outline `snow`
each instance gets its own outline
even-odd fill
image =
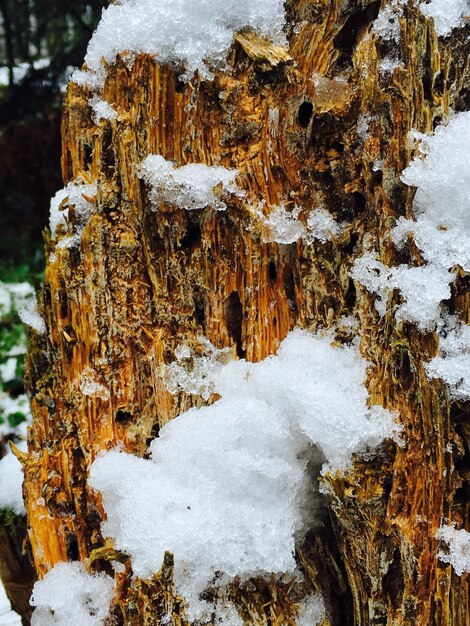
[[[164,378],[167,389],[174,395],[180,391],[201,396],[206,402],[215,391],[215,378],[222,364],[228,361],[233,354],[231,347],[219,350],[203,337],[198,337],[200,355],[196,350],[183,345],[177,347],[174,354],[177,359],[164,368]]]
[[[68,183],[70,184],[57,192],[51,200],[50,207],[50,216],[49,221],[52,240],[59,240],[57,244],[57,248],[67,248],[79,245],[83,231],[89,219],[96,209],[93,200],[97,194],[97,183],[87,183],[80,179]],[[68,230],[69,209],[70,205],[74,207],[74,213],[75,217],[72,234],[61,238]]]
[[[35,607],[30,626],[102,626],[107,618],[114,595],[114,581],[108,575],[101,573],[92,575],[87,573],[82,563],[74,562],[70,563],[59,563],[41,580],[35,583],[30,602]]]
[[[18,413],[20,413],[24,415],[27,422],[31,420],[30,408],[28,400],[25,394],[21,394],[14,398],[4,391],[0,391],[0,417],[3,421],[0,425],[0,436],[6,436],[12,434],[16,435],[18,437],[26,437],[26,426],[23,422],[17,426],[11,426],[8,422],[9,416]],[[4,379],[3,382],[8,382],[8,379]]]
[[[469,15],[470,7],[468,0],[426,0],[420,3],[420,10],[426,16],[434,19],[434,23],[437,34],[442,37],[448,37],[454,28],[465,25],[465,17]]]
[[[451,294],[449,284],[453,276],[446,270],[432,265],[417,267],[410,267],[406,265],[401,265],[397,267],[388,267],[379,261],[373,253],[366,253],[356,260],[351,270],[351,277],[372,293],[378,294],[375,303],[375,308],[382,317],[386,313],[388,296],[395,289],[399,289],[403,298],[403,303],[398,306],[395,313],[398,320],[406,320],[416,323],[421,330],[428,330],[433,328],[440,313],[440,301],[449,298]]]
[[[36,294],[34,288],[31,284],[25,282],[21,283],[4,283],[0,282],[0,316],[10,315],[16,309],[21,320],[41,334],[45,331],[45,325],[42,316],[38,313],[37,308]]]
[[[445,525],[440,527],[436,535],[437,539],[447,544],[447,548],[439,551],[438,556],[441,561],[451,564],[457,574],[462,575],[465,573],[470,573],[470,533],[463,529],[458,530],[452,525]]]
[[[391,0],[380,12],[373,24],[373,29],[380,37],[386,41],[392,41],[398,44],[400,40],[400,19],[403,15],[403,10],[407,0]]]
[[[68,210],[63,208],[63,202],[67,199],[68,195],[67,187],[57,191],[52,198],[50,203],[49,226],[52,238],[57,239],[59,234],[59,227],[61,227],[64,232],[67,230],[67,224]]]
[[[86,396],[99,398],[107,402],[110,398],[110,393],[108,389],[97,380],[97,373],[93,369],[88,367],[82,373],[80,379],[80,391]]]
[[[297,626],[317,626],[325,619],[326,613],[323,600],[320,594],[314,594],[299,604],[298,618],[296,622]]]
[[[22,494],[23,472],[20,463],[12,452],[8,452],[0,461],[0,509],[7,509],[11,510],[17,515],[26,515]]]
[[[158,155],[150,155],[142,162],[139,175],[149,186],[149,195],[153,210],[158,210],[161,204],[165,204],[189,210],[200,209],[210,206],[217,210],[224,210],[228,207],[220,198],[222,192],[240,194],[240,190],[234,183],[238,170],[230,170],[220,166],[209,166],[199,163],[188,164],[180,167]]]
[[[275,242],[283,244],[290,244],[302,239],[308,244],[310,244],[317,240],[324,243],[341,234],[343,227],[335,221],[331,214],[325,209],[320,207],[311,211],[308,216],[306,226],[299,218],[301,210],[297,205],[291,211],[287,210],[285,206],[281,204],[272,208],[269,215],[265,216],[259,206],[256,212],[262,224],[264,232],[263,239],[266,243]]]
[[[24,79],[28,72],[31,66],[29,63],[23,62],[13,68],[13,80],[15,85],[19,84]],[[0,66],[0,86],[4,86],[4,87],[9,85],[9,70],[7,66]],[[44,69],[50,65],[50,59],[46,58],[42,58],[44,59],[39,59],[33,62],[33,68],[36,70]]]
[[[456,115],[446,126],[439,126],[431,137],[421,138],[420,153],[403,172],[402,181],[408,185],[417,187],[413,208],[416,219],[400,218],[391,233],[395,245],[400,249],[405,243],[408,236],[413,236],[426,264],[419,267],[410,267],[403,265],[396,267],[385,267],[371,251],[357,259],[352,270],[352,276],[368,290],[377,294],[376,307],[381,315],[385,315],[387,295],[394,289],[399,289],[404,299],[404,303],[397,308],[397,318],[414,322],[422,330],[433,330],[441,315],[441,302],[451,297],[450,286],[454,278],[452,268],[459,265],[464,271],[470,271],[470,172],[467,166],[470,141],[470,111]]]
[[[110,121],[112,121],[118,118],[117,111],[106,101],[96,96],[89,100],[89,104],[92,109],[92,113],[93,121],[97,124],[103,119]]]
[[[42,316],[39,312],[37,308],[37,303],[34,298],[34,300],[24,304],[18,308],[18,314],[22,322],[26,325],[30,327],[40,334],[44,334],[46,330],[45,322]]]
[[[296,565],[294,557],[295,540],[302,537],[317,519],[319,503],[315,490],[314,470],[333,471],[346,469],[354,454],[375,446],[392,434],[396,426],[390,413],[381,407],[368,407],[368,394],[363,384],[367,365],[353,346],[333,347],[328,337],[315,336],[296,329],[284,340],[277,354],[257,364],[232,360],[210,369],[211,388],[222,398],[210,406],[189,410],[164,426],[150,447],[151,458],[146,460],[115,450],[103,454],[92,465],[89,481],[91,486],[101,492],[107,519],[102,526],[103,535],[113,537],[116,547],[131,556],[133,570],[137,576],[146,577],[159,570],[166,549],[175,554],[175,582],[178,590],[189,602],[192,618],[200,617],[209,608],[198,596],[213,580],[217,571],[225,574],[215,585],[221,586],[237,575],[244,581],[251,576],[266,573],[294,573]],[[184,349],[178,360],[189,357]]]
[[[298,219],[301,209],[296,206],[289,212],[283,204],[278,206],[273,207],[268,216],[264,216],[260,208],[259,216],[266,231],[263,238],[266,243],[275,242],[283,244],[290,244],[295,242],[304,236],[306,232],[304,224]]]
[[[337,223],[330,213],[324,208],[320,207],[310,212],[307,221],[306,234],[304,238],[308,244],[315,240],[325,243],[330,240],[339,236],[343,230],[343,226]]]
[[[184,0],[123,0],[117,4],[113,4],[103,11],[102,18],[89,44],[85,60],[88,71],[75,73],[71,80],[97,88],[102,84],[105,74],[105,66],[113,63],[119,53],[124,52],[131,63],[136,55],[147,53],[155,57],[162,63],[168,63],[189,79],[197,69],[205,79],[211,76],[211,70],[223,65],[235,33],[243,29],[254,30],[280,44],[286,43],[282,30],[285,20],[283,0]]]
[[[12,610],[11,611],[11,606],[4,589],[0,579],[0,626],[21,626],[21,620],[19,616]]]
[[[462,323],[455,317],[448,316],[439,330],[439,354],[424,366],[429,378],[440,378],[445,382],[452,400],[470,400],[470,378],[468,374],[470,370],[470,326]]]

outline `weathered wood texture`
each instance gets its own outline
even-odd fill
[[[400,259],[387,234],[396,217],[410,213],[413,194],[398,177],[413,155],[407,136],[411,129],[428,132],[452,111],[469,108],[468,33],[458,29],[447,39],[438,41],[432,22],[408,5],[401,20],[401,47],[383,43],[369,27],[381,8],[378,1],[301,0],[287,4],[289,51],[277,49],[248,34],[234,42],[228,71],[217,72],[214,81],[181,83],[172,70],[147,57],[139,57],[131,70],[122,61],[109,68],[104,95],[120,114],[117,121],[93,124],[86,91],[72,84],[68,89],[63,124],[63,174],[66,182],[79,178],[98,182],[97,211],[86,226],[79,248],[56,250],[48,262],[42,298],[48,333],[30,352],[29,372],[34,418],[25,466],[29,535],[36,566],[41,577],[58,561],[86,558],[102,545],[100,503],[86,485],[87,470],[98,453],[121,442],[126,450],[144,456],[149,441],[167,421],[202,400],[182,393],[173,398],[164,388],[160,365],[172,361],[174,348],[203,334],[219,347],[232,345],[238,356],[257,361],[274,352],[288,331],[297,325],[311,330],[332,326],[342,315],[353,313],[359,321],[362,354],[372,363],[369,382],[371,399],[399,412],[407,443],[402,449],[388,443],[372,460],[358,460],[350,474],[323,479],[330,494],[323,527],[312,532],[297,556],[307,580],[301,590],[286,583],[256,581],[254,586],[232,590],[247,624],[294,624],[298,595],[317,587],[330,605],[332,625],[465,626],[468,622],[468,576],[457,577],[450,567],[438,562],[435,533],[440,524],[452,521],[468,528],[469,406],[450,403],[443,385],[427,380],[422,363],[436,353],[436,337],[395,321],[391,305],[384,319],[375,312],[372,297],[353,283],[348,274],[352,261],[373,243],[386,263],[420,263],[419,253],[412,245]],[[247,199],[227,197],[228,211],[187,211],[164,205],[152,212],[144,185],[137,176],[139,163],[151,152],[181,164],[196,162],[238,168]],[[263,226],[252,208],[263,200],[265,213],[279,203],[302,208],[301,219],[320,204],[348,226],[342,235],[330,243],[263,244]],[[129,571],[119,576],[118,619],[129,625],[155,624],[169,607],[176,624],[185,619],[182,605],[172,591],[170,557],[158,578],[129,587]],[[111,391],[108,399],[86,397],[80,391],[80,377],[87,368]],[[449,306],[469,321],[468,279],[459,276]],[[401,61],[391,75],[380,71],[379,62],[392,51]],[[364,135],[358,122],[368,120],[368,133]],[[97,559],[94,567],[107,567],[105,559]]]

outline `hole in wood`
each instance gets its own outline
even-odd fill
[[[366,197],[360,192],[357,191],[352,193],[352,197],[354,209],[355,214],[361,213],[365,210],[367,203]]]
[[[243,307],[238,292],[234,290],[226,300],[224,304],[224,313],[227,330],[231,338],[236,345],[237,356],[238,355],[240,359],[245,357],[245,350],[243,349],[242,338]]]
[[[67,557],[68,561],[79,561],[79,551],[77,539],[75,533],[68,533],[66,543],[66,547]]]
[[[115,416],[115,421],[118,423],[124,423],[128,422],[132,420],[132,414],[129,412],[121,409],[116,411]]]
[[[270,261],[268,267],[268,275],[270,280],[274,282],[276,280],[277,276],[277,269],[276,265],[274,261]]]
[[[192,249],[200,243],[201,239],[201,230],[199,222],[189,222],[187,226],[187,231],[185,235],[181,240],[181,247],[183,248]]]
[[[297,309],[296,297],[295,290],[295,281],[293,271],[289,266],[284,269],[283,282],[284,280],[284,288],[289,307],[295,313]]]
[[[313,107],[312,103],[306,101],[301,104],[298,111],[298,122],[301,127],[306,128],[310,122],[313,112]]]
[[[83,155],[84,163],[84,169],[89,169],[92,163],[93,157],[93,149],[91,145],[85,144],[83,148],[84,157]]]
[[[365,8],[355,12],[346,20],[343,26],[333,40],[333,45],[340,53],[339,61],[345,63],[351,63],[352,53],[358,42],[365,33],[371,22],[377,18],[380,8],[381,0],[376,0]]]

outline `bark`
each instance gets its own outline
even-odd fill
[[[172,361],[175,347],[204,335],[218,347],[232,346],[239,357],[257,361],[272,353],[295,325],[312,330],[333,326],[342,315],[353,313],[359,321],[362,353],[373,365],[368,382],[371,399],[399,412],[407,444],[400,449],[389,441],[370,459],[357,458],[349,473],[323,478],[327,494],[325,523],[298,546],[297,558],[306,580],[301,590],[286,582],[255,580],[252,585],[234,585],[230,592],[247,624],[294,624],[298,601],[313,588],[321,591],[330,610],[330,625],[468,625],[468,579],[438,561],[435,534],[442,521],[468,528],[469,406],[450,402],[443,384],[426,378],[423,363],[437,352],[437,336],[419,332],[412,324],[395,322],[391,306],[383,319],[375,312],[373,297],[349,279],[350,265],[372,240],[385,263],[420,262],[419,253],[413,246],[401,259],[387,235],[395,217],[410,215],[413,192],[398,177],[413,155],[406,135],[412,129],[428,133],[453,110],[468,109],[468,39],[464,29],[455,29],[451,37],[438,41],[433,24],[410,4],[401,20],[401,49],[389,49],[369,27],[381,8],[378,1],[331,2],[299,0],[287,4],[289,49],[285,51],[247,33],[236,38],[229,59],[229,71],[217,72],[213,81],[180,82],[174,71],[143,55],[130,70],[122,61],[109,68],[104,95],[119,113],[119,121],[92,123],[87,91],[70,84],[63,119],[63,175],[66,182],[76,178],[98,181],[97,210],[85,228],[79,249],[57,249],[48,259],[42,297],[48,333],[36,339],[29,356],[29,379],[34,417],[24,469],[29,535],[35,565],[41,577],[59,561],[91,558],[93,568],[106,569],[113,552],[100,535],[101,504],[86,482],[88,467],[99,452],[121,442],[126,450],[142,456],[164,423],[202,400],[185,394],[170,396],[162,381],[160,365]],[[227,212],[187,211],[165,206],[153,213],[137,174],[138,164],[151,152],[180,163],[199,162],[238,168],[247,199],[230,199]],[[253,210],[263,198],[270,208],[288,199],[307,213],[320,204],[348,225],[342,235],[327,243],[263,244],[262,227]],[[171,585],[172,555],[168,555],[156,578],[130,584],[130,564],[118,577],[117,623],[155,625],[168,609],[176,624],[185,623],[184,606]],[[79,393],[80,375],[89,366],[111,393],[109,399],[91,398]],[[468,279],[460,273],[449,305],[469,321]],[[390,76],[379,71],[379,63],[390,51],[399,54],[402,62]],[[366,118],[370,126],[365,139],[357,126]]]

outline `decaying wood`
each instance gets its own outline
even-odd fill
[[[100,530],[102,506],[86,483],[88,467],[99,452],[121,442],[126,450],[142,456],[164,423],[202,400],[182,393],[171,397],[162,381],[161,365],[172,361],[175,347],[203,335],[218,347],[232,346],[237,356],[256,361],[274,352],[289,330],[296,325],[313,330],[333,326],[342,315],[353,313],[359,321],[362,353],[373,365],[368,383],[372,400],[400,413],[406,444],[401,448],[386,442],[373,458],[357,461],[350,473],[324,477],[327,506],[323,526],[311,533],[296,555],[306,580],[300,589],[285,582],[258,580],[230,591],[246,624],[293,624],[301,595],[319,588],[326,600],[333,625],[468,625],[468,576],[459,576],[437,559],[436,531],[443,520],[468,528],[469,406],[450,403],[443,385],[427,379],[422,364],[436,353],[437,338],[406,323],[397,324],[390,307],[384,319],[375,312],[372,296],[354,284],[348,274],[353,260],[364,251],[366,234],[386,263],[420,262],[418,251],[410,246],[406,258],[400,258],[387,233],[395,218],[410,213],[413,194],[398,178],[414,154],[406,136],[411,129],[427,133],[453,110],[468,109],[468,39],[462,28],[439,42],[431,21],[408,5],[401,20],[400,64],[390,75],[380,71],[380,61],[391,51],[369,27],[380,9],[380,1],[301,0],[287,3],[289,51],[248,34],[238,35],[229,58],[230,68],[206,82],[196,78],[184,85],[172,70],[143,55],[130,68],[119,61],[109,70],[103,97],[117,109],[119,120],[93,124],[86,90],[72,84],[68,88],[63,125],[63,173],[65,181],[81,178],[98,182],[97,211],[86,226],[79,248],[59,249],[48,259],[42,299],[47,328],[45,340],[37,338],[29,359],[29,380],[34,417],[24,469],[30,540],[36,568],[41,576],[60,560],[85,559],[104,546]],[[246,198],[227,197],[228,211],[187,211],[167,206],[153,212],[137,167],[150,152],[182,164],[196,162],[238,168]],[[162,615],[171,613],[175,624],[184,623],[184,605],[174,593],[169,554],[157,577],[130,585],[130,564],[118,577],[117,619],[134,626],[157,624]],[[323,206],[348,227],[331,243],[264,244],[264,227],[255,210],[263,199],[265,213],[278,204],[300,207],[303,221],[314,207]],[[109,398],[83,396],[79,380],[87,367],[110,392]],[[449,307],[470,318],[467,276],[457,280]],[[107,569],[107,559],[95,557],[92,567]],[[369,126],[366,136],[357,129],[365,120]]]

